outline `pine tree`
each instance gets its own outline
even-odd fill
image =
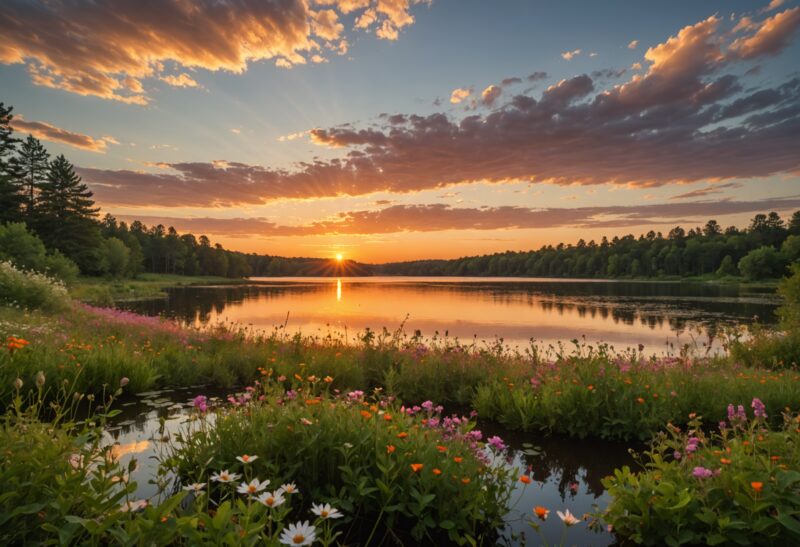
[[[19,153],[19,164],[22,171],[26,211],[28,217],[32,219],[34,215],[36,198],[42,186],[47,180],[49,169],[49,154],[40,141],[30,134],[25,141],[21,145]]]
[[[96,218],[99,209],[94,207],[93,194],[75,172],[74,167],[63,155],[59,155],[50,165],[47,179],[40,187],[37,210],[37,232],[48,247],[57,249],[75,262],[84,273],[96,273],[100,267],[101,239],[100,230]]]
[[[21,190],[21,175],[18,162],[15,156],[16,145],[20,141],[12,136],[13,130],[10,125],[13,118],[12,107],[6,107],[0,101],[0,223],[23,220],[21,208],[23,201],[23,196]]]

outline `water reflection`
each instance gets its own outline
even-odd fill
[[[756,315],[763,322],[772,322],[777,301],[773,291],[739,286],[686,283],[605,282],[593,281],[420,278],[276,278],[254,280],[253,284],[244,286],[194,287],[169,290],[169,298],[128,304],[129,308],[148,314],[164,314],[194,325],[225,321],[269,330],[288,321],[288,330],[321,335],[340,335],[346,328],[352,333],[366,328],[394,330],[403,323],[408,333],[419,329],[424,336],[445,335],[466,339],[489,340],[500,338],[511,345],[527,345],[531,337],[545,344],[586,336],[590,342],[605,341],[621,348],[642,344],[656,351],[686,343],[704,344],[716,339],[724,327],[751,323]]]

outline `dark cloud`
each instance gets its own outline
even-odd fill
[[[687,192],[670,197],[671,200],[689,199],[707,196],[707,195],[723,193],[724,190],[731,189],[740,188],[743,184],[731,182],[731,183],[719,184],[698,189]]]
[[[231,236],[299,236],[337,234],[383,234],[403,232],[427,232],[451,230],[483,230],[576,227],[580,228],[629,227],[657,224],[703,221],[710,217],[747,213],[758,213],[768,211],[788,211],[800,208],[800,197],[788,197],[751,201],[730,201],[673,203],[630,206],[609,206],[566,208],[530,208],[514,206],[471,208],[455,208],[445,204],[395,205],[377,210],[366,210],[341,213],[334,219],[297,226],[278,225],[266,218],[189,218],[136,216],[122,218],[128,220],[138,219],[149,225],[162,224],[175,227],[180,230]]]

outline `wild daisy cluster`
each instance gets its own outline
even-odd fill
[[[270,509],[278,508],[286,502],[289,496],[300,493],[295,483],[285,483],[272,492],[267,490],[271,480],[260,481],[257,477],[249,481],[240,482],[236,487],[237,492],[261,504]],[[317,528],[308,520],[291,523],[281,531],[279,538],[280,544],[298,546],[311,545],[317,538]],[[312,504],[311,512],[317,517],[317,525],[332,519],[337,519],[344,516],[338,509],[328,504]],[[222,470],[211,475],[210,480],[221,484],[233,484],[241,479],[243,475],[226,470]],[[257,460],[258,456],[245,454],[235,458],[244,465],[248,465]],[[206,484],[196,483],[185,486],[184,489],[196,493],[202,491]]]

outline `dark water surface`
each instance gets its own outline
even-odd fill
[[[419,330],[423,336],[447,335],[468,343],[502,339],[505,343],[519,347],[527,346],[532,339],[545,346],[585,336],[590,343],[602,341],[621,349],[642,344],[652,352],[672,351],[686,343],[701,346],[717,339],[723,328],[751,324],[755,319],[768,324],[774,321],[774,311],[779,302],[774,289],[704,283],[531,279],[510,278],[370,277],[360,278],[259,278],[244,286],[195,287],[170,289],[166,299],[128,303],[125,307],[145,314],[162,314],[197,326],[225,321],[267,330],[286,324],[286,331],[323,336],[352,336],[366,328],[395,330],[402,325],[408,334]]]
[[[602,478],[612,473],[615,467],[633,464],[626,445],[612,442],[545,437],[534,434],[506,431],[494,423],[478,423],[485,436],[500,435],[509,446],[507,463],[522,470],[531,469],[533,482],[527,486],[515,481],[516,489],[511,496],[511,506],[501,538],[503,545],[526,546],[542,545],[542,539],[526,522],[535,519],[532,512],[533,506],[540,505],[551,510],[549,518],[541,527],[548,543],[558,543],[564,528],[555,512],[567,509],[580,518],[584,513],[593,511],[595,506],[604,507],[608,500],[601,483]],[[223,401],[228,393],[198,387],[153,391],[126,398],[117,406],[122,412],[108,429],[108,438],[119,461],[125,466],[135,457],[138,466],[130,477],[137,482],[137,498],[157,502],[158,487],[150,482],[157,475],[158,457],[167,447],[167,437],[175,441],[175,435],[185,427],[189,420],[192,398],[197,394],[216,395]],[[612,545],[615,539],[610,533],[590,531],[584,522],[569,528],[566,545]],[[161,419],[165,426],[161,432]]]

